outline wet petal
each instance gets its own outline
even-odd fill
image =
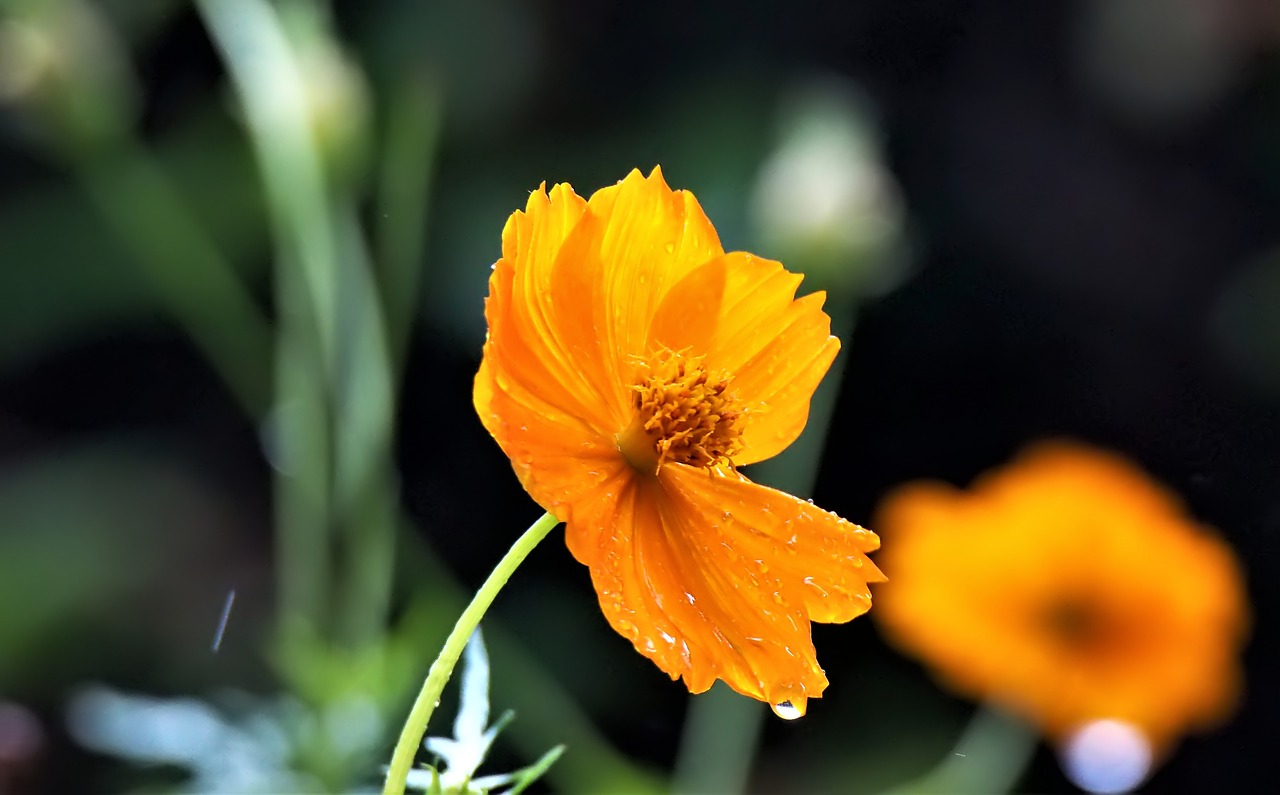
[[[540,506],[567,522],[573,518],[574,507],[583,496],[615,476],[627,465],[618,453],[612,437],[602,436],[582,420],[555,407],[515,381],[505,377],[500,367],[492,364],[492,357],[485,357],[475,380],[473,399],[482,422],[510,460],[523,486]]]
[[[744,449],[734,463],[745,465],[772,457],[792,443],[807,423],[810,398],[839,350],[839,341],[830,335],[830,319],[822,310],[824,295],[818,292],[795,301],[794,295],[802,277],[786,271],[780,263],[733,251],[690,273],[673,288],[658,311],[651,326],[651,345],[705,352],[707,368],[733,375],[733,391],[749,413],[743,436]]]
[[[586,203],[566,185],[556,185],[548,195],[542,188],[530,195],[526,210],[511,215],[503,234],[503,256],[494,266],[486,308],[489,331],[486,353],[507,376],[555,408],[589,422],[600,432],[612,431],[617,423],[617,387],[604,369],[595,334],[582,333],[594,324],[593,307],[582,273],[591,268],[599,269],[599,261],[562,255],[567,248],[578,254],[585,232],[576,232],[586,213]]]
[[[798,602],[788,605],[776,595],[781,585],[752,561],[746,561],[704,527],[694,528],[700,517],[691,516],[680,501],[669,501],[656,479],[631,477],[608,484],[612,499],[594,501],[590,510],[577,510],[575,523],[567,528],[567,541],[576,558],[589,565],[604,615],[612,626],[672,678],[683,678],[692,693],[704,692],[718,678],[742,694],[774,703],[791,699],[802,709],[806,699],[820,694],[828,682],[816,662],[807,621]],[[705,549],[689,534],[696,529]]]
[[[662,518],[670,551],[682,568],[688,590],[698,598],[710,630],[726,652],[721,676],[737,691],[775,704],[787,699],[803,712],[805,700],[820,696],[827,684],[810,639],[810,620],[843,621],[865,612],[870,603],[865,580],[883,578],[861,552],[874,547],[874,536],[794,498],[729,475],[720,475],[676,464],[662,471]],[[812,522],[813,528],[798,528],[808,543],[790,540],[787,519]],[[832,559],[839,557],[839,569],[833,573]],[[831,550],[820,549],[822,543],[831,543]],[[808,564],[823,567],[809,571]]]
[[[866,555],[880,546],[877,535],[813,504],[731,473],[716,477],[682,467],[663,476],[668,490],[679,494],[705,523],[717,525],[743,557],[761,562],[793,591],[801,594],[809,619],[823,623],[844,623],[866,612],[872,603],[868,583],[885,581],[885,577]]]
[[[573,521],[566,526],[566,539],[571,552],[581,562],[588,566],[604,617],[619,634],[631,641],[638,652],[652,660],[673,679],[683,678],[691,692],[704,692],[715,680],[718,667],[704,663],[709,658],[696,637],[681,627],[700,627],[704,622],[686,595],[683,577],[666,549],[651,480],[641,480],[628,473],[603,484],[590,499],[579,504]]]
[[[598,244],[598,257],[608,264],[603,302],[610,314],[601,330],[616,361],[625,364],[632,356],[644,354],[652,318],[667,293],[688,273],[723,253],[717,234],[696,199],[688,191],[671,191],[658,168],[647,179],[634,170],[619,184],[596,192],[589,201],[590,212],[604,221]]]

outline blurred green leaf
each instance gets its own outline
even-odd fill
[[[72,668],[91,658],[99,666],[111,653],[104,650],[85,657],[86,630],[102,631],[113,610],[123,610],[129,597],[144,589],[179,548],[198,542],[202,529],[186,517],[210,514],[207,497],[168,465],[115,448],[88,448],[28,460],[24,466],[6,469],[0,477],[0,603],[10,607],[0,612],[0,690],[10,690],[18,682],[51,675],[50,660]],[[64,644],[79,651],[60,655],[53,651]],[[121,611],[117,619],[129,623],[133,618]]]
[[[108,228],[74,182],[54,182],[28,192],[0,208],[0,293],[6,297],[5,312],[0,313],[0,368],[26,364],[82,336],[92,336],[108,325],[157,317],[163,310],[114,232]],[[158,145],[159,162],[229,260],[241,268],[243,278],[252,281],[260,277],[264,236],[261,196],[246,148],[220,114],[191,121]],[[182,268],[181,252],[175,252],[174,268]]]
[[[560,757],[567,748],[563,744],[549,750],[533,764],[514,773],[515,783],[509,792],[512,795],[516,795],[538,780]]]

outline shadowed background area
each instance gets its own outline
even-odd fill
[[[198,11],[181,0],[49,2],[70,12],[55,26],[19,0],[0,0],[0,792],[122,791],[183,780],[172,759],[142,770],[80,744],[68,730],[67,706],[90,685],[157,697],[202,697],[232,715],[249,715],[282,692],[346,728],[365,725],[341,709],[375,703],[369,738],[394,729],[461,604],[538,512],[473,413],[470,390],[485,332],[482,303],[504,220],[542,182],[571,182],[581,195],[659,163],[670,185],[695,192],[729,250],[748,249],[809,274],[802,290],[826,288],[842,345],[829,419],[787,469],[817,459],[816,503],[864,525],[890,487],[924,476],[963,485],[1036,439],[1069,436],[1124,454],[1182,497],[1198,520],[1218,528],[1243,561],[1254,617],[1241,710],[1222,729],[1186,739],[1148,783],[1155,792],[1246,791],[1273,777],[1267,751],[1280,728],[1280,652],[1272,634],[1280,551],[1280,10],[1269,0],[1057,0],[1038,2],[888,0],[763,6],[661,2],[616,10],[594,4],[489,0],[334,2],[328,24],[343,52],[317,47],[305,77],[326,175],[370,236],[382,290],[393,405],[385,406],[358,341],[339,368],[354,426],[387,408],[392,467],[376,468],[325,546],[339,581],[384,583],[394,633],[370,632],[336,590],[319,601],[344,653],[278,639],[280,481],[295,475],[282,439],[305,410],[282,397],[274,331],[284,313],[275,262],[288,256],[222,63]],[[588,575],[555,534],[519,572],[492,612],[493,709],[519,712],[489,759],[495,770],[521,766],[560,741],[570,748],[542,787],[577,792],[670,770],[677,757],[690,698],[604,623]],[[924,772],[950,750],[974,706],[937,689],[919,664],[886,647],[870,618],[813,632],[831,687],[800,722],[767,721],[750,769],[751,791],[871,792]],[[325,787],[349,790],[375,780],[391,742],[351,740],[352,770],[306,766]],[[1018,789],[1075,792],[1043,747]],[[362,287],[341,283],[339,339],[353,339]],[[366,519],[399,535],[394,555],[364,554]],[[209,649],[230,592],[235,602],[216,653]],[[380,498],[404,509],[402,521],[377,513]]]

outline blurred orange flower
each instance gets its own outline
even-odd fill
[[[590,571],[606,620],[673,679],[682,677],[692,693],[705,691],[718,677],[740,693],[768,702],[784,717],[798,717],[829,683],[816,660],[809,622],[846,622],[869,610],[868,582],[884,578],[864,554],[878,547],[877,536],[803,500],[750,482],[735,469],[779,453],[799,435],[807,420],[810,397],[839,349],[819,294],[794,299],[801,278],[773,262],[742,252],[725,253],[709,220],[691,193],[670,190],[657,168],[647,179],[637,171],[584,201],[566,184],[540,189],[507,221],[485,308],[489,331],[474,389],[475,408],[534,500],[565,522],[568,548]]]
[[[1237,657],[1247,632],[1248,610],[1240,569],[1228,545],[1187,517],[1179,500],[1120,457],[1073,443],[1055,442],[1034,446],[1007,468],[982,477],[967,493],[939,483],[912,483],[886,498],[876,518],[891,544],[881,562],[893,581],[878,594],[878,623],[895,644],[929,664],[944,683],[963,694],[997,703],[1038,724],[1048,737],[1059,739],[1094,719],[1118,719],[1141,729],[1156,749],[1166,748],[1181,732],[1222,721],[1233,710],[1242,683]]]

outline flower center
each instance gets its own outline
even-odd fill
[[[631,424],[617,436],[618,449],[637,471],[655,473],[666,463],[673,462],[698,467],[712,467],[722,463],[732,464],[731,457],[741,449],[741,421],[743,414],[728,387],[728,381],[707,371],[700,357],[664,350],[651,359],[642,361],[637,381],[631,388],[634,392],[636,415]]]
[[[1093,645],[1098,639],[1101,627],[1096,611],[1079,599],[1063,599],[1049,605],[1044,611],[1042,618],[1046,629],[1065,645],[1072,647],[1084,647]]]

